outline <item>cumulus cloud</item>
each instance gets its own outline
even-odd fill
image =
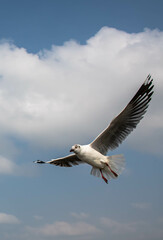
[[[19,224],[20,222],[18,218],[13,215],[8,214],[4,213],[0,213],[0,224]]]
[[[88,223],[82,222],[70,223],[62,221],[58,221],[51,224],[47,224],[43,226],[38,228],[28,227],[28,231],[33,233],[37,235],[42,235],[42,234],[46,236],[60,236],[58,235],[65,236],[78,236],[85,235],[101,233],[99,232],[101,231],[94,226]]]
[[[155,92],[147,115],[140,125],[137,131],[127,144],[131,145],[137,149],[140,149],[154,153],[161,153],[162,134],[163,124],[162,120],[163,116],[161,104],[163,100],[163,71],[162,67],[163,57],[163,33],[158,30],[151,30],[147,29],[143,32],[130,34],[113,28],[104,27],[94,36],[88,40],[84,46],[74,41],[67,42],[62,46],[54,46],[49,50],[41,51],[37,54],[28,53],[25,49],[17,47],[9,42],[1,42],[0,47],[0,126],[1,138],[5,137],[9,135],[25,140],[32,144],[37,144],[48,148],[53,147],[59,147],[63,146],[68,147],[75,143],[87,143],[94,139],[122,109],[127,103],[145,79],[148,73],[151,73],[154,78],[155,86]]]

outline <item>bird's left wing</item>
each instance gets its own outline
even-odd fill
[[[51,160],[46,162],[39,160],[38,160],[34,163],[41,163],[39,164],[46,163],[47,163],[62,167],[72,167],[73,165],[77,165],[82,163],[84,162],[80,160],[75,154],[71,154],[71,155],[66,156],[62,158],[54,159]]]
[[[108,150],[111,150],[117,147],[130,133],[137,125],[142,118],[146,111],[148,107],[149,102],[150,102],[153,92],[152,90],[154,86],[152,83],[153,80],[149,74],[147,78],[145,81],[131,100],[122,112],[115,118],[112,121],[108,127],[90,144],[90,146],[103,154],[106,154]]]

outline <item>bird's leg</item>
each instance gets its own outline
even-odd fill
[[[108,184],[108,181],[104,176],[101,169],[100,168],[100,172],[102,177],[104,181]]]
[[[112,170],[108,163],[105,163],[108,167],[110,171],[114,174],[115,177],[118,177],[118,174]]]

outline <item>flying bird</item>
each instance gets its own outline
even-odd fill
[[[100,177],[108,184],[108,179],[117,178],[124,168],[125,161],[122,154],[118,155],[106,156],[107,152],[114,149],[118,147],[126,137],[130,134],[140,121],[143,117],[146,112],[153,93],[153,80],[149,74],[145,81],[131,100],[119,115],[114,118],[106,129],[96,137],[94,141],[86,145],[74,144],[70,150],[73,154],[60,158],[50,160],[46,162],[39,160],[35,161],[35,163],[45,163],[52,164],[57,166],[66,167],[71,167],[82,163],[86,163],[92,166],[91,174],[95,176]]]

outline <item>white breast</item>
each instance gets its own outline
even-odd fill
[[[91,165],[92,166],[99,168],[103,168],[105,164],[101,162],[101,159],[104,163],[106,160],[106,156],[103,155],[99,152],[94,149],[88,145],[83,145],[85,146],[81,146],[81,150],[80,153],[77,154],[78,158],[87,163]]]

